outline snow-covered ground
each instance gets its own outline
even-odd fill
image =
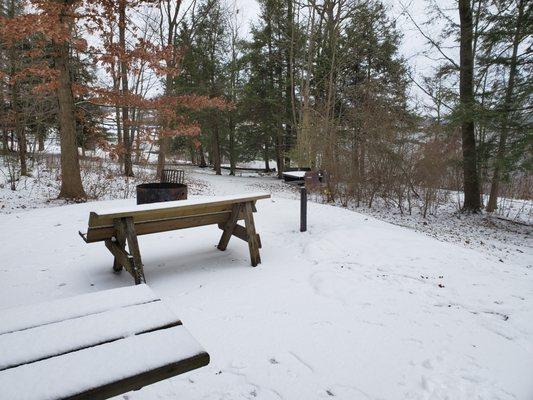
[[[272,177],[216,177],[209,170],[187,169],[195,194],[210,196],[262,191],[273,193],[272,199],[259,201],[256,225],[262,239],[262,265],[251,268],[246,244],[233,238],[224,253],[215,248],[221,232],[214,226],[150,235],[139,238],[148,285],[170,305],[193,335],[211,355],[211,365],[122,396],[126,399],[370,399],[533,399],[533,252],[528,228],[489,227],[476,229],[474,222],[452,222],[443,234],[441,221],[413,219],[405,222],[391,214],[390,219],[407,227],[392,225],[367,215],[332,206],[310,202],[308,232],[299,233],[298,206],[294,190]],[[12,198],[4,198],[4,213],[0,215],[0,308],[4,308],[133,284],[130,275],[111,273],[112,257],[101,243],[86,245],[76,233],[86,227],[89,211],[104,207],[114,208],[134,204],[132,199],[68,205],[16,212],[11,208]],[[452,236],[466,230],[466,239]],[[50,205],[35,201],[37,208]],[[435,239],[427,226],[434,228]]]

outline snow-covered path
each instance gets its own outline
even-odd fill
[[[305,234],[298,231],[298,204],[289,193],[259,203],[255,222],[262,239],[262,265],[250,268],[246,244],[233,238],[225,253],[214,248],[221,232],[213,226],[144,236],[139,239],[148,282],[155,292],[170,303],[192,334],[211,354],[210,366],[151,386],[123,397],[130,399],[434,399],[533,399],[533,279],[531,265],[500,263],[498,258],[448,243],[344,209],[311,203],[309,229]],[[0,301],[1,308],[133,284],[128,274],[114,275],[111,271],[111,256],[102,244],[86,245],[76,233],[86,226],[89,211],[97,207],[93,202],[0,216]],[[243,178],[218,179],[206,173],[206,193],[229,194],[261,189],[255,180]],[[133,203],[133,199],[97,203],[99,208],[107,203],[112,208]],[[272,178],[262,189],[281,184]]]

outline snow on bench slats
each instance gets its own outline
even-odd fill
[[[5,370],[0,373],[0,384],[1,398],[10,399],[39,400],[49,400],[63,398],[130,377],[204,353],[202,347],[188,332],[183,326],[175,327],[141,335],[133,336],[124,339],[37,362]]]
[[[116,309],[105,312],[58,322],[20,331],[0,335],[0,370],[76,350],[115,340],[178,322],[178,319],[161,301],[149,303]]]
[[[270,194],[263,192],[258,192],[256,193],[248,193],[240,195],[217,196],[213,197],[203,197],[194,199],[174,201],[152,203],[120,208],[97,208],[93,211],[100,216],[112,214],[117,214],[158,209],[162,209],[179,207],[196,205],[210,203],[224,202],[245,199],[259,197],[265,198],[270,196]]]
[[[64,320],[102,312],[113,309],[135,304],[141,304],[159,300],[147,285],[139,285],[138,286],[126,287],[81,295],[74,298],[69,298],[61,299],[49,302],[0,310],[0,335],[6,333],[56,322]]]

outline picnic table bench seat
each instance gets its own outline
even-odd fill
[[[89,399],[93,400],[106,399],[209,364],[209,356],[184,327],[181,322],[145,284],[131,287],[108,290],[39,304],[0,310],[0,398],[15,400]]]
[[[231,237],[234,236],[248,243],[252,267],[257,266],[261,261],[259,251],[261,247],[261,240],[255,229],[253,213],[257,211],[256,206],[257,200],[269,198],[271,194],[259,193],[251,194],[215,197],[211,199],[196,199],[145,204],[113,210],[94,211],[90,213],[87,232],[80,232],[81,237],[88,243],[103,241],[114,257],[113,270],[118,272],[124,269],[132,275],[136,285],[146,281],[137,237],[141,235],[216,224],[223,232],[218,244],[217,248],[222,251],[226,249]],[[238,224],[240,220],[244,220],[244,226]]]

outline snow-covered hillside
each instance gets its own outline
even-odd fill
[[[187,327],[212,356],[210,366],[153,385],[123,397],[131,400],[160,399],[445,399],[533,399],[533,296],[532,253],[530,243],[509,243],[519,250],[502,260],[499,254],[439,241],[418,232],[337,207],[309,203],[309,232],[298,232],[298,204],[292,192],[274,179],[259,180],[241,177],[218,177],[197,173],[197,184],[206,196],[263,190],[275,192],[271,200],[259,201],[256,225],[263,242],[261,266],[250,268],[246,243],[232,239],[225,253],[215,249],[221,231],[211,226],[139,237],[148,285],[171,305]],[[130,275],[111,273],[112,258],[103,244],[85,245],[76,232],[85,228],[90,210],[134,204],[132,199],[54,207],[0,215],[0,303],[3,308],[133,284]]]

